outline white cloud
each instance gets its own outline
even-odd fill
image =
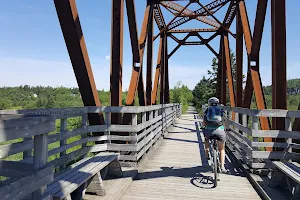
[[[105,55],[106,60],[110,60],[110,55],[106,56]]]

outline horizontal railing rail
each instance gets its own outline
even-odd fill
[[[224,107],[226,114],[227,124],[230,131],[227,132],[228,139],[228,143],[240,156],[245,164],[249,164],[253,168],[274,168],[270,160],[289,160],[299,162],[300,160],[300,153],[296,153],[300,148],[300,144],[295,142],[295,141],[300,139],[300,131],[292,131],[292,124],[295,118],[300,118],[300,111],[292,111],[272,109],[260,110],[256,110],[234,107]],[[285,122],[285,130],[261,130],[259,123],[259,118],[268,118],[266,117],[279,118],[284,118]],[[267,151],[269,147],[278,149],[274,151]],[[284,139],[285,142],[275,141],[279,138]],[[272,141],[266,141],[265,138],[272,138]],[[278,148],[282,148],[279,151]]]

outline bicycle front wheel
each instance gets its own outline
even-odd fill
[[[213,162],[214,168],[213,166],[214,176],[214,187],[217,187],[218,171],[218,165],[217,156],[217,152],[214,148],[213,152],[213,156],[214,164]]]

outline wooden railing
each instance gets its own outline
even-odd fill
[[[275,159],[284,160],[300,161],[300,154],[293,151],[296,149],[300,149],[300,144],[293,142],[300,139],[300,131],[292,131],[292,123],[295,118],[300,118],[300,111],[274,110],[255,110],[233,107],[224,107],[226,114],[230,131],[227,132],[228,139],[227,142],[231,149],[240,156],[244,163],[249,165],[253,168],[271,168],[273,167],[270,161]],[[261,130],[258,119],[263,117],[276,118],[285,118],[285,130]],[[267,147],[276,148],[282,148],[284,151],[266,151]],[[279,142],[273,139],[277,138],[281,138],[285,139],[285,142]],[[272,138],[272,142],[265,142],[264,138]]]
[[[131,165],[137,163],[166,131],[169,126],[174,122],[175,118],[181,116],[181,106],[178,104],[166,104],[164,105],[159,105],[140,107],[93,107],[71,108],[43,109],[19,110],[12,110],[0,111],[0,114],[14,114],[39,115],[46,115],[54,117],[59,130],[49,133],[48,142],[48,164],[53,166],[58,171],[64,168],[75,160],[81,158],[87,154],[104,151],[120,152],[120,160],[123,165]],[[22,137],[14,143],[6,143],[0,146],[0,159],[17,159],[30,164],[33,160],[32,151],[34,144],[32,137]],[[110,117],[111,113],[118,113],[131,115],[131,122],[127,125],[111,124]],[[105,124],[101,125],[90,125],[86,117],[91,113],[102,113],[105,119]],[[76,128],[71,129],[70,124],[75,121],[80,121]],[[91,132],[104,133],[99,136],[93,136]]]

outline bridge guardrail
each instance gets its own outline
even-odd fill
[[[70,163],[75,159],[83,156],[89,153],[94,153],[104,151],[120,152],[120,161],[125,165],[129,165],[136,164],[148,151],[153,145],[165,132],[168,127],[174,122],[175,118],[181,115],[181,104],[165,104],[163,105],[158,105],[139,107],[132,106],[128,107],[113,107],[109,106],[95,107],[69,108],[40,109],[20,110],[1,110],[0,114],[22,114],[38,116],[43,115],[53,116],[57,120],[57,124],[60,124],[60,130],[48,134],[48,163],[54,166],[57,171],[64,169]],[[33,162],[32,151],[34,144],[32,137],[20,138],[17,142],[0,145],[0,159],[6,158],[12,156],[16,156],[25,162]],[[128,125],[112,124],[110,118],[111,113],[118,113],[131,115],[131,120]],[[88,122],[88,113],[103,113],[105,120],[105,124],[101,125],[90,125]],[[72,130],[68,130],[67,118],[79,117],[81,121],[81,126]],[[102,132],[103,134],[99,136],[93,136],[90,132]]]
[[[226,114],[229,127],[231,131],[227,131],[228,140],[228,144],[232,146],[237,153],[241,156],[244,163],[250,165],[253,169],[264,168],[274,168],[270,161],[276,159],[285,160],[300,161],[300,154],[295,151],[300,149],[300,144],[294,142],[300,139],[300,131],[292,131],[293,118],[300,118],[300,111],[293,111],[269,109],[263,110],[256,110],[234,107],[224,107]],[[264,117],[281,118],[285,118],[285,130],[261,130],[259,124],[259,119]],[[282,148],[284,151],[266,151],[267,147],[278,148]],[[281,138],[285,139],[285,143],[276,141],[275,138]],[[265,138],[272,138],[271,142],[265,140]],[[251,123],[252,124],[248,124],[248,118]]]

